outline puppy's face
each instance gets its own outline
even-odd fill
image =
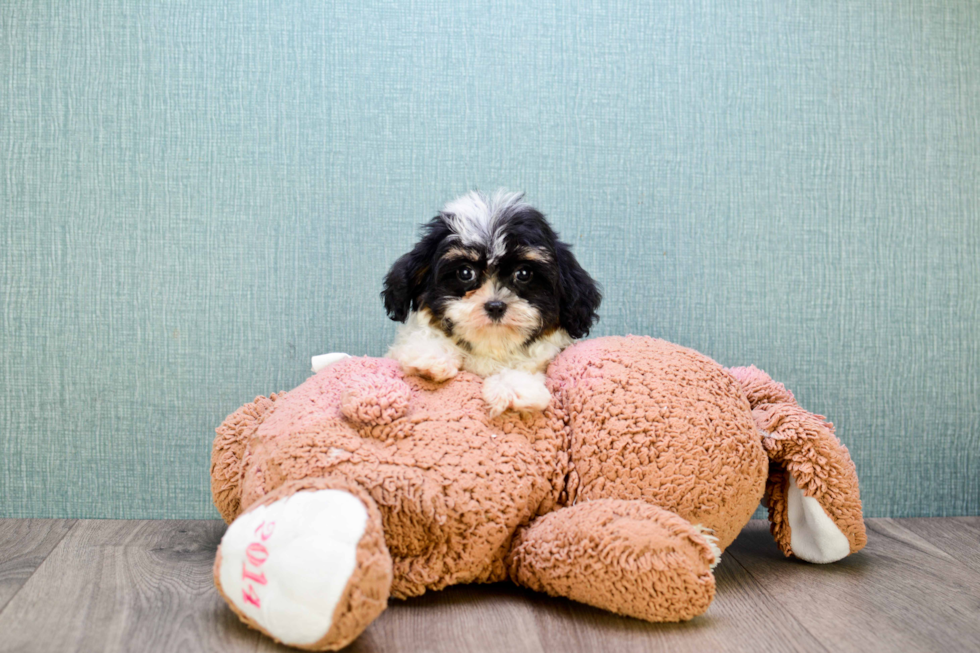
[[[387,274],[382,295],[390,318],[403,322],[410,310],[425,311],[432,324],[465,348],[491,355],[525,345],[558,329],[565,329],[572,338],[583,337],[594,323],[601,295],[597,285],[576,261],[568,246],[560,241],[541,213],[522,202],[519,194],[498,193],[490,197],[473,192],[447,204],[439,215],[423,227],[423,237],[413,250],[399,259]]]
[[[488,354],[501,353],[534,340],[559,326],[558,305],[554,292],[557,270],[550,262],[554,255],[539,248],[521,247],[506,250],[500,259],[491,259],[480,247],[452,246],[436,260],[432,282],[423,296],[422,307],[428,308],[434,323],[462,346],[477,350],[488,350]]]

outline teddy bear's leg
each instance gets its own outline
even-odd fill
[[[355,639],[386,606],[392,580],[392,561],[384,541],[381,516],[374,502],[364,490],[347,480],[330,478],[291,482],[277,489],[234,520],[223,537],[213,569],[218,590],[243,621],[283,643],[310,650],[338,650]]]
[[[630,500],[600,499],[565,507],[537,519],[517,533],[507,560],[509,575],[518,584],[556,596],[561,596],[621,614],[651,621],[680,621],[690,619],[704,612],[714,598],[715,582],[712,570],[720,554],[711,536],[674,513],[642,501]]]
[[[811,413],[798,406],[791,392],[755,367],[730,369],[743,385],[770,461],[770,468],[764,501],[768,507],[772,533],[783,553],[816,563],[834,562],[864,547],[866,540],[856,469],[847,449],[836,437],[832,425],[822,416]]]
[[[247,444],[277,402],[286,396],[285,392],[271,394],[269,397],[259,396],[254,401],[244,405],[227,417],[217,429],[212,449],[211,466],[211,484],[213,501],[226,523],[230,523],[240,512],[242,470]]]

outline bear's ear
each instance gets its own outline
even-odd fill
[[[560,296],[559,322],[561,327],[573,338],[577,339],[586,336],[598,318],[597,311],[602,300],[601,287],[581,266],[572,253],[570,246],[560,240],[556,245],[556,255],[559,274],[558,288]]]
[[[438,246],[449,233],[449,229],[439,216],[422,227],[422,237],[412,250],[397,259],[385,277],[381,294],[388,317],[393,320],[404,323],[411,309],[419,309],[419,298],[428,285],[431,277],[431,265]]]

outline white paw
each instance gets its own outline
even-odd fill
[[[494,417],[509,409],[524,413],[543,410],[548,406],[551,396],[545,384],[545,375],[541,373],[534,374],[518,370],[504,370],[485,379],[483,383],[483,397],[489,408],[491,417]]]
[[[406,375],[416,375],[425,377],[437,382],[441,382],[456,376],[461,366],[462,362],[458,354],[447,350],[439,344],[424,340],[417,343],[413,342],[396,345],[391,348],[388,355],[398,361]]]
[[[437,356],[433,357],[419,358],[409,361],[401,361],[402,370],[405,374],[422,376],[436,382],[445,381],[456,376],[459,370],[460,361],[452,356]]]
[[[462,365],[461,353],[458,347],[440,331],[433,327],[431,317],[427,310],[411,313],[403,326],[399,328],[395,342],[388,350],[387,356],[399,362],[405,374],[422,376],[437,382],[441,382],[455,377]]]
[[[219,578],[223,592],[238,609],[279,640],[291,645],[309,645],[321,639],[330,628],[334,611],[356,566],[357,547],[366,527],[368,515],[362,502],[347,492],[337,490],[313,490],[300,492],[242,515],[232,523],[222,539]]]
[[[787,510],[790,529],[790,545],[795,556],[809,562],[822,564],[837,561],[847,556],[850,551],[849,541],[823,509],[815,498],[803,495],[792,474],[789,474],[789,484],[787,496]]]

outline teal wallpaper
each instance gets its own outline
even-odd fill
[[[308,376],[310,355],[336,350],[380,356],[394,333],[378,298],[382,274],[444,201],[468,189],[519,188],[548,215],[607,291],[598,334],[644,333],[692,346],[728,365],[755,363],[792,388],[805,407],[830,417],[857,461],[867,513],[872,516],[980,514],[980,4],[971,0],[598,2],[552,1],[128,2],[65,1],[0,3],[0,517],[212,518],[207,469],[213,429],[225,415],[256,395],[292,387]]]

